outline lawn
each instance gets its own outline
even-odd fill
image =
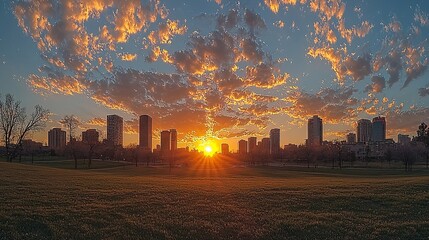
[[[429,235],[429,171],[423,170],[406,173],[400,170],[357,169],[353,170],[257,167],[251,168],[224,166],[214,163],[172,169],[157,167],[114,166],[95,169],[66,169],[49,166],[0,162],[0,239],[142,239],[427,239]]]

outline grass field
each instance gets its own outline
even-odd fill
[[[215,164],[200,165],[174,169],[170,172],[168,168],[153,168],[129,166],[114,166],[88,170],[59,169],[56,164],[47,166],[0,162],[0,239],[151,239],[429,239],[429,172],[424,170],[407,173],[399,170],[355,169],[346,170],[260,167],[256,168],[237,168]]]

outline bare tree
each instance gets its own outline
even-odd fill
[[[49,111],[38,105],[34,106],[34,111],[31,115],[27,115],[25,108],[21,106],[21,102],[14,99],[13,95],[7,94],[4,102],[0,98],[0,123],[2,138],[5,144],[7,160],[11,162],[22,150],[22,140],[31,132],[38,131],[44,128],[49,115]]]
[[[80,124],[81,124],[79,120],[76,116],[72,115],[66,115],[60,122],[67,130],[69,133],[69,142],[68,147],[74,159],[75,165],[75,169],[77,169],[77,159],[78,155],[77,150],[78,152],[78,147],[76,143],[75,133]]]

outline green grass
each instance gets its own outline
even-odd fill
[[[429,235],[429,172],[424,170],[407,173],[398,170],[356,169],[319,169],[262,167],[254,168],[236,168],[225,166],[204,167],[199,165],[175,169],[170,173],[168,168],[153,168],[126,166],[88,170],[74,170],[22,164],[0,162],[0,239],[151,239],[427,239]]]

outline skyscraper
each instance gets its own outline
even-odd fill
[[[316,115],[313,116],[313,117],[308,120],[308,135],[307,144],[311,146],[319,146],[322,144],[323,138],[323,128],[322,119],[320,118]]]
[[[247,141],[243,140],[241,140],[238,142],[239,148],[239,154],[246,154],[247,152]]]
[[[66,132],[62,130],[60,129],[62,128],[52,128],[48,133],[48,146],[50,149],[57,150],[61,150],[65,148],[66,144]]]
[[[139,119],[139,145],[140,147],[150,151],[152,150],[152,119],[150,116],[146,115],[141,115]]]
[[[98,143],[99,141],[99,132],[95,129],[89,129],[83,132],[82,133],[82,142],[92,144]]]
[[[386,124],[385,117],[379,117],[381,116],[373,118],[372,123],[372,141],[385,141],[386,137]]]
[[[171,142],[170,137],[170,131],[166,130],[165,130],[161,132],[161,152],[165,153],[169,152],[171,148],[170,147]]]
[[[108,115],[107,118],[107,140],[115,145],[123,145],[123,118],[117,115]]]
[[[275,128],[270,130],[270,154],[278,154],[280,151],[280,129]]]
[[[356,143],[356,134],[354,133],[348,133],[347,136],[347,143],[350,144]]]
[[[262,138],[261,143],[261,153],[264,154],[269,154],[270,152],[270,138]]]
[[[177,150],[177,133],[176,129],[170,129],[171,146],[171,148],[172,152],[173,151]]]
[[[248,140],[248,149],[249,153],[253,153],[256,149],[257,143],[257,138],[255,137],[249,137]]]
[[[370,120],[366,119],[360,119],[359,121],[358,119],[357,130],[357,141],[361,143],[363,142],[367,142],[371,141],[372,129],[372,124]]]
[[[229,145],[225,143],[222,143],[221,146],[221,150],[222,154],[226,155],[224,154],[229,154]]]

